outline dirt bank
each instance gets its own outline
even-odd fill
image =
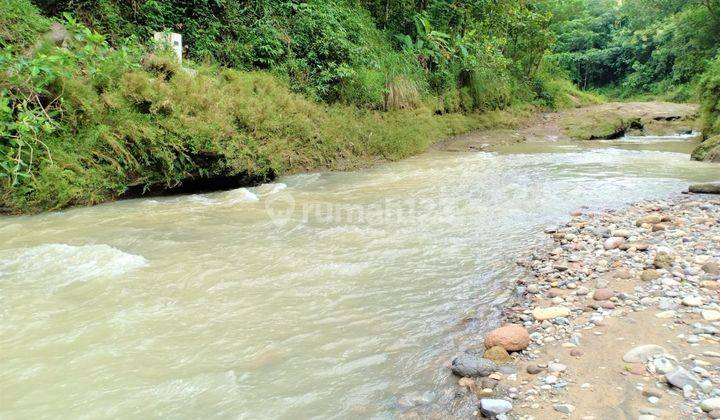
[[[625,134],[669,135],[696,130],[698,111],[698,106],[691,104],[681,104],[661,102],[638,102],[636,103],[608,103],[550,113],[541,113],[516,129],[497,129],[476,131],[447,140],[436,145],[437,149],[451,151],[491,150],[495,146],[513,143],[539,141],[607,139],[618,138]]]

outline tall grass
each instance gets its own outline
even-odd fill
[[[144,67],[124,73],[106,90],[98,92],[90,84],[74,79],[63,80],[64,98],[75,105],[66,108],[60,120],[61,129],[42,137],[53,158],[36,158],[32,175],[13,188],[5,182],[0,197],[3,207],[12,212],[32,212],[75,205],[87,205],[115,199],[133,186],[169,188],[188,180],[245,174],[256,179],[270,178],[274,175],[317,169],[343,170],[366,165],[379,159],[395,160],[424,151],[434,140],[484,126],[510,121],[511,114],[493,117],[455,114],[438,116],[414,98],[413,107],[392,106],[393,111],[379,112],[346,105],[329,105],[311,101],[291,91],[286,84],[268,73],[239,71],[200,66],[193,75],[167,60],[154,56],[144,61]]]

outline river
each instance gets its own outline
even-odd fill
[[[261,187],[223,192],[125,201],[34,216],[0,218],[0,418],[392,418],[400,408],[417,403],[439,404],[451,380],[446,364],[455,352],[498,323],[501,305],[511,296],[515,279],[522,274],[513,262],[546,241],[543,227],[564,221],[573,209],[619,207],[637,200],[668,196],[684,190],[690,182],[720,179],[720,167],[688,160],[692,142],[683,138],[633,138],[589,144],[535,143],[505,147],[493,153],[452,153],[435,151],[417,157],[356,172],[301,174]]]

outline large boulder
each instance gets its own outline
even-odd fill
[[[691,157],[693,160],[720,163],[720,135],[716,135],[718,136],[711,137],[699,144],[692,153]]]
[[[485,347],[489,349],[498,345],[508,351],[521,351],[528,347],[530,340],[529,334],[526,328],[520,325],[514,324],[510,324],[491,331],[486,335],[484,343]]]

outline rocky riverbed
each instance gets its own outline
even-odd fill
[[[720,418],[720,197],[692,194],[664,200],[641,202],[621,210],[596,213],[578,210],[565,225],[545,229],[554,242],[550,248],[517,262],[528,269],[528,275],[518,280],[517,289],[519,298],[505,310],[504,325],[486,335],[478,349],[465,351],[453,360],[451,368],[457,376],[462,397],[477,409],[472,414],[479,417],[532,419],[555,418],[601,419],[612,418],[634,418],[645,420],[660,418]]]

